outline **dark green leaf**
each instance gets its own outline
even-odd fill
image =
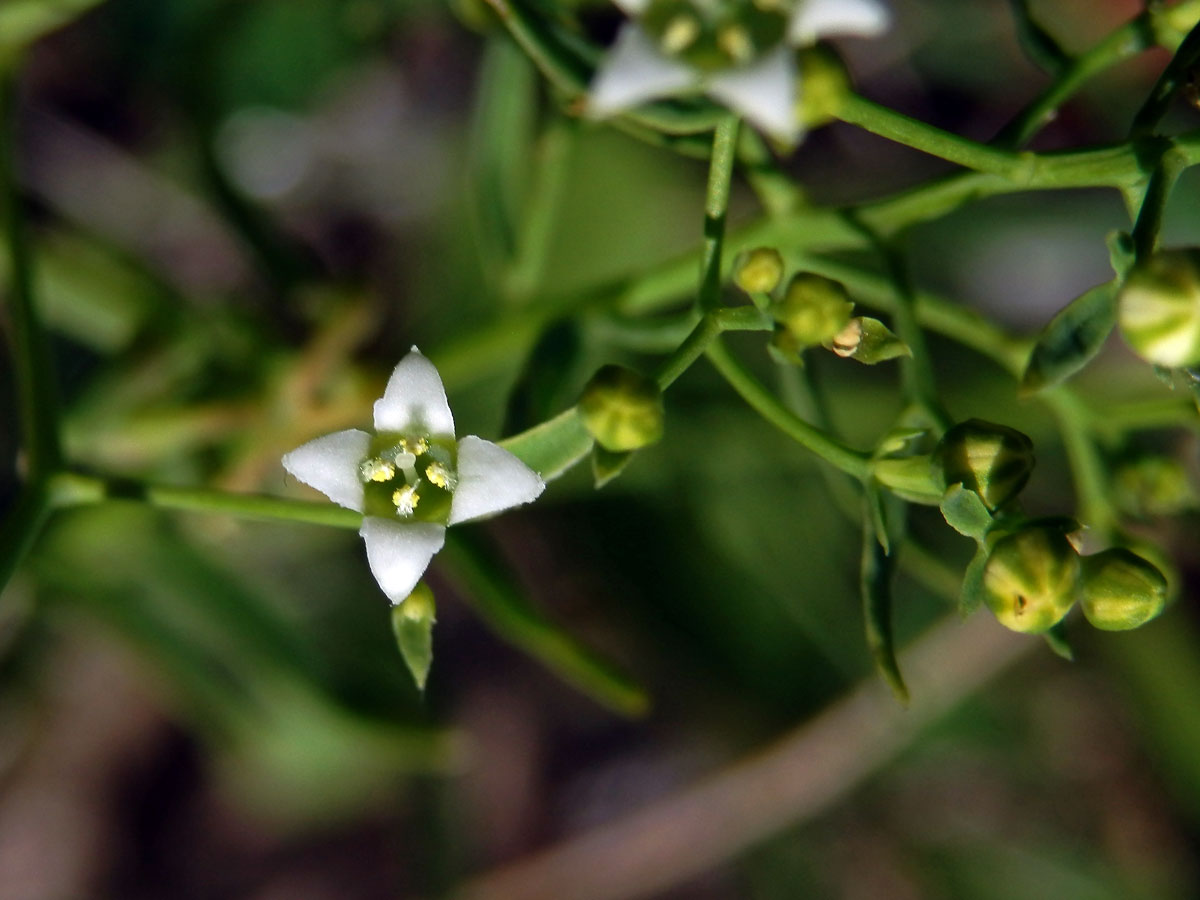
[[[540,661],[562,678],[607,707],[626,716],[642,716],[649,708],[649,699],[644,690],[546,618],[530,604],[501,561],[476,530],[467,527],[448,530],[445,546],[439,557],[465,589],[465,595],[484,620],[499,636]]]
[[[101,2],[101,0],[6,0],[0,7],[0,56],[4,56],[21,49],[50,32],[68,23]]]
[[[1043,329],[1032,352],[1021,382],[1021,393],[1028,394],[1059,383],[1081,369],[1097,354],[1116,323],[1116,282],[1109,282],[1090,289],[1069,303]]]
[[[502,433],[512,433],[524,430],[548,419],[555,409],[560,409],[569,398],[563,396],[564,388],[574,369],[581,349],[581,342],[577,325],[568,319],[549,324],[532,348],[509,396]]]

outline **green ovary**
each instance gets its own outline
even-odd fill
[[[652,0],[640,23],[665,54],[678,58],[699,70],[711,71],[748,64],[780,45],[785,40],[791,5],[787,0]]]
[[[443,524],[448,522],[453,491],[457,485],[457,446],[454,440],[418,434],[382,433],[373,437],[367,457],[360,463],[359,474],[364,486],[364,515]]]

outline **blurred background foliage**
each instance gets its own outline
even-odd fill
[[[859,529],[841,518],[815,462],[757,418],[701,363],[669,393],[666,439],[598,493],[583,466],[553,484],[535,506],[466,530],[471,552],[438,557],[429,576],[439,600],[435,664],[424,696],[412,688],[356,537],[323,528],[174,515],[119,502],[58,515],[0,602],[0,879],[5,897],[358,898],[442,895],[466,877],[654,801],[798,725],[872,673],[857,600]],[[461,432],[497,438],[565,407],[602,362],[646,362],[615,317],[581,308],[590,292],[698,246],[705,167],[593,124],[562,124],[534,74],[500,37],[471,29],[433,0],[113,0],[99,5],[10,0],[0,6],[0,46],[80,16],[39,41],[25,57],[21,82],[22,173],[35,231],[37,286],[67,401],[67,456],[87,469],[236,490],[310,496],[283,478],[279,455],[314,435],[363,423],[393,363],[416,342],[442,369]],[[1188,504],[1144,511],[1139,527],[1172,549],[1183,576],[1183,599],[1156,623],[1128,635],[1079,630],[1073,665],[1037,647],[826,812],[661,895],[673,897],[1167,898],[1196,896],[1200,794],[1200,644],[1195,609],[1200,517]],[[1115,195],[1079,192],[989,199],[912,230],[907,241],[916,281],[1032,334],[1066,301],[1107,276],[1106,232],[1128,225]],[[895,0],[896,28],[882,41],[844,47],[863,94],[952,131],[986,141],[1044,82],[1016,44],[1007,3]],[[1050,418],[991,363],[941,339],[932,343],[940,384],[953,415],[1016,423],[1035,439],[1040,465],[1026,494],[1037,513],[1072,508],[1069,474]],[[884,195],[949,167],[841,124],[813,133],[787,165],[814,200],[837,203]],[[1167,58],[1150,51],[1093,81],[1037,140],[1039,149],[1117,141]],[[899,408],[891,371],[851,369],[830,356],[813,365],[847,441],[866,446]],[[1139,11],[1134,0],[1050,0],[1036,5],[1043,25],[1077,50]],[[1081,379],[1094,396],[1154,399],[1165,389],[1115,341]],[[539,190],[558,192],[543,245],[515,272],[496,263],[514,248],[504,220]],[[902,645],[954,607],[925,583],[900,579],[896,625]],[[973,548],[921,509],[911,527],[937,558],[951,595]],[[0,357],[2,499],[15,497],[18,443],[10,361]],[[1196,472],[1196,433],[1147,432],[1135,446],[1106,447],[1114,466],[1137,453],[1166,453]],[[1168,216],[1167,244],[1198,242],[1195,170],[1183,178]],[[606,688],[576,692],[579,647],[594,653]],[[538,183],[545,153],[565,155],[561,185]],[[732,343],[769,379],[761,337]],[[544,637],[541,662],[513,648],[532,628]],[[737,186],[733,223],[757,214],[752,195]],[[547,333],[553,366],[525,365]],[[596,21],[615,23],[615,11],[595,3]]]

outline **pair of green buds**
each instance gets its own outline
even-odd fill
[[[777,324],[770,347],[776,356],[786,362],[800,363],[802,353],[809,348],[822,346],[845,358],[869,365],[911,354],[911,350],[878,319],[853,315],[854,305],[842,283],[814,273],[801,272],[794,275],[781,295],[764,305]],[[771,295],[781,283],[785,264],[779,251],[764,247],[749,251],[740,258],[733,279],[740,288],[753,296]]]
[[[1081,557],[1069,537],[1078,524],[1068,519],[1027,520],[1004,513],[1028,480],[1034,464],[1033,445],[1027,436],[1009,427],[972,419],[948,429],[931,457],[945,489],[958,485],[977,494],[993,518],[979,537],[986,554],[981,580],[982,598],[1001,624],[1018,632],[1042,633],[1060,622],[1078,601],[1087,620],[1101,631],[1134,629],[1160,614],[1165,604],[1169,588],[1165,577],[1153,564],[1127,548],[1117,547]]]

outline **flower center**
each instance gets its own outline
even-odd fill
[[[710,71],[748,64],[781,44],[785,38],[793,0],[653,0],[639,21],[664,53],[703,70]]]
[[[453,440],[417,434],[379,433],[372,440],[367,457],[360,462],[359,475],[364,487],[364,514],[374,516],[445,524],[448,520],[452,495],[457,483],[457,445]]]

